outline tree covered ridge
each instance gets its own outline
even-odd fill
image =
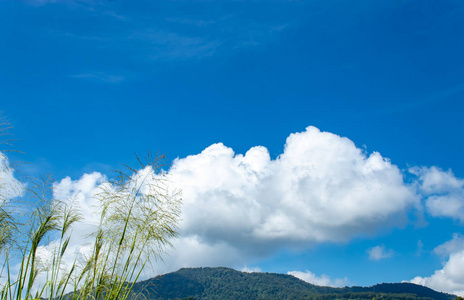
[[[438,292],[426,287],[410,283],[384,283],[375,285],[371,287],[348,287],[338,288],[319,286],[308,283],[290,275],[271,273],[249,273],[237,271],[229,268],[218,267],[216,268],[183,268],[178,271],[158,276],[142,282],[137,283],[134,287],[135,294],[143,294],[143,298],[160,300],[183,299],[209,300],[216,299],[298,299],[412,299],[429,299],[448,300],[455,299],[457,296]]]

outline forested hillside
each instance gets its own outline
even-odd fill
[[[257,299],[374,299],[427,299],[450,300],[455,298],[455,296],[438,292],[422,286],[408,283],[380,284],[370,287],[352,287],[336,288],[316,286],[289,275],[269,273],[249,273],[241,272],[228,268],[185,268],[178,271],[153,278],[136,284],[134,290],[137,295],[141,293],[148,299],[195,299],[199,300],[226,299],[242,300]]]

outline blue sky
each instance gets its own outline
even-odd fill
[[[32,163],[19,168],[32,176],[53,172],[57,185],[79,193],[79,182],[90,180],[96,185],[121,163],[134,163],[133,153],[165,152],[173,180],[184,192],[184,216],[178,248],[190,247],[191,254],[175,252],[157,270],[162,273],[184,266],[226,265],[239,269],[291,273],[311,282],[336,285],[369,285],[381,282],[413,281],[444,291],[464,294],[464,163],[461,156],[464,145],[464,26],[462,1],[302,1],[154,1],[2,0],[0,4],[2,46],[0,50],[0,108],[14,126],[15,148],[24,152],[9,158]],[[67,175],[75,185],[64,186]],[[274,190],[274,196],[265,194],[266,189]],[[334,218],[330,225],[323,218]]]

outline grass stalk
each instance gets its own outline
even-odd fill
[[[75,256],[71,265],[66,264],[65,259],[69,260],[73,226],[79,223],[81,216],[71,200],[63,202],[50,196],[50,190],[30,189],[30,193],[36,200],[37,206],[31,214],[32,218],[30,229],[21,231],[29,233],[29,237],[21,246],[19,253],[18,271],[13,274],[10,267],[11,257],[8,248],[2,247],[14,234],[15,219],[0,205],[0,250],[6,250],[4,266],[0,274],[5,274],[5,283],[0,288],[0,300],[23,300],[38,299],[59,300],[102,299],[109,300],[118,299],[125,300],[131,298],[134,285],[149,262],[159,258],[163,249],[171,246],[170,240],[177,237],[177,225],[180,213],[180,198],[178,193],[169,194],[163,185],[164,181],[158,169],[160,162],[156,159],[142,166],[142,169],[128,168],[128,173],[119,171],[116,179],[100,186],[100,193],[94,196],[100,206],[100,223],[93,236],[93,248],[89,256],[84,259]],[[44,267],[39,252],[40,247],[47,245],[47,238],[56,238],[54,243],[46,247],[52,247],[50,260]],[[49,179],[36,187],[50,186]],[[36,281],[40,276],[41,282]]]

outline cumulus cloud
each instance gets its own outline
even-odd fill
[[[373,233],[383,226],[400,226],[409,207],[417,204],[418,199],[405,184],[401,173],[396,166],[376,152],[367,155],[350,140],[309,126],[304,132],[292,134],[288,137],[284,152],[277,159],[272,160],[267,149],[260,146],[251,148],[245,155],[237,154],[230,148],[220,143],[212,145],[198,154],[175,160],[169,172],[172,182],[183,191],[183,221],[181,225],[182,236],[195,236],[204,243],[211,244],[222,242],[239,247],[242,252],[274,249],[275,245],[346,241],[360,234]]]
[[[320,276],[319,276],[307,270],[305,272],[297,271],[292,271],[288,272],[288,275],[291,275],[304,281],[313,284],[321,286],[342,287],[347,286],[349,282],[349,281],[346,277],[342,279],[332,279],[328,276],[324,274]]]
[[[437,167],[416,167],[410,169],[410,172],[418,177],[417,186],[419,192],[426,197],[425,204],[428,213],[436,217],[449,217],[464,222],[464,180],[455,177],[451,170],[444,171]]]
[[[380,245],[369,249],[367,251],[370,260],[377,261],[388,258],[392,257],[394,251],[390,249],[387,249],[384,245]]]
[[[211,145],[198,154],[175,160],[167,174],[171,186],[182,190],[183,203],[180,228],[180,238],[174,242],[175,250],[167,252],[163,262],[157,266],[159,271],[166,272],[182,267],[211,266],[229,266],[239,268],[253,262],[253,258],[261,257],[277,252],[283,247],[305,247],[322,242],[343,242],[360,235],[371,234],[385,227],[402,226],[407,219],[406,214],[411,207],[418,205],[419,199],[411,188],[403,182],[402,172],[396,166],[376,152],[368,154],[357,148],[351,140],[309,126],[304,132],[292,134],[287,139],[283,153],[275,159],[271,159],[268,150],[261,146],[253,147],[244,154],[237,154],[230,148],[220,143]],[[94,213],[95,195],[98,188],[106,179],[101,173],[85,174],[80,180],[64,179],[54,185],[55,197],[59,199],[74,199],[82,209],[86,224],[96,224],[98,220]],[[91,225],[80,225],[78,232],[87,232]],[[78,240],[74,246],[78,252]]]
[[[161,273],[165,273],[177,270],[183,267],[208,267],[227,266],[234,267],[246,264],[246,260],[244,255],[239,247],[227,243],[223,241],[213,242],[206,242],[198,236],[181,236],[181,237],[173,243],[173,248],[168,250],[162,261],[155,265],[155,271]]]
[[[68,203],[74,204],[79,210],[83,218],[80,226],[85,226],[85,228],[79,228],[79,232],[87,234],[94,229],[91,228],[96,228],[100,221],[100,213],[96,196],[100,189],[101,185],[107,181],[107,177],[99,172],[95,172],[88,174],[84,174],[79,180],[73,180],[69,177],[66,177],[60,181],[53,184],[53,195],[55,199]]]
[[[418,276],[411,280],[412,283],[423,285],[439,291],[447,292],[461,296],[464,296],[464,236],[455,234],[451,240],[435,248],[434,253],[442,256],[446,256],[447,260],[444,264],[443,268],[434,272],[430,277],[422,277]]]

